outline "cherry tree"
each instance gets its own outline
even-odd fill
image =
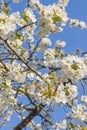
[[[70,27],[77,27],[83,29],[87,29],[87,25],[82,21],[77,20],[79,19],[73,19],[69,18],[65,8],[68,6],[69,0],[57,0],[59,1],[50,5],[44,5],[38,0],[28,0],[23,2],[26,2],[26,7],[22,11],[18,11],[12,12],[12,4],[21,4],[21,0],[13,0],[9,1],[5,0],[1,0],[0,5],[0,126],[2,129],[5,125],[10,130],[23,130],[21,129],[30,130],[87,130],[87,97],[86,93],[87,71],[87,53],[79,50],[72,54],[66,54],[63,49],[64,46],[66,46],[66,42],[58,39],[54,44],[51,40],[50,35],[62,33],[64,26],[68,25]],[[63,120],[59,120],[54,117],[53,114],[55,111],[55,109],[60,109],[65,107],[69,110],[65,115]],[[17,124],[13,125],[11,120],[13,115],[19,120]],[[81,85],[84,94],[80,94],[79,87]],[[8,127],[8,121],[10,125]],[[21,6],[18,7],[21,8]]]

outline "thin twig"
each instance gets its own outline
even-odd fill
[[[38,106],[33,110],[33,111],[29,113],[27,117],[20,122],[17,126],[12,129],[15,130],[22,130],[22,128],[24,128],[30,121],[31,123],[31,121],[35,116],[39,114],[42,109]]]
[[[35,22],[33,22],[25,25],[16,30],[16,32],[17,32],[29,26],[33,26],[32,25],[37,23],[37,21]]]
[[[3,61],[0,61],[2,65],[3,65],[5,70],[8,71],[8,69],[6,65],[5,65]]]
[[[86,95],[86,93],[84,85],[81,79],[80,81],[83,89],[84,95]]]
[[[37,72],[35,71],[37,70],[35,70],[27,63],[28,62],[24,60],[14,49],[7,41],[6,39],[5,41],[1,36],[0,38],[3,42],[4,41],[4,42],[11,51],[24,63],[29,69],[37,75],[40,79],[44,80],[42,76]]]
[[[37,42],[37,43],[33,50],[32,54],[31,52],[28,58],[29,61],[30,59],[33,55],[35,52],[35,48],[36,50],[38,46],[42,38]]]
[[[39,114],[40,117],[42,118],[48,123],[52,126],[53,125],[48,119],[43,116],[44,115]]]

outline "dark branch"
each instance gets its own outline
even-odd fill
[[[38,115],[42,109],[40,106],[38,106],[30,113],[29,114],[25,119],[20,122],[17,126],[12,129],[15,130],[22,130],[22,128],[26,127],[29,122],[31,122],[31,120],[35,117],[37,116],[35,115]]]

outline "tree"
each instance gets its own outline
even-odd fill
[[[82,29],[87,29],[85,22],[74,19],[69,18],[66,11],[66,7],[68,4],[69,0],[58,0],[58,2],[54,4],[45,6],[38,0],[27,0],[25,9],[21,11],[12,12],[11,4],[16,3],[20,4],[21,0],[15,0],[9,1],[5,0],[1,0],[0,5],[0,123],[1,129],[4,125],[8,127],[8,121],[11,125],[8,129],[17,130],[27,129],[36,130],[87,130],[87,99],[86,90],[85,86],[87,81],[87,57],[86,52],[82,52],[78,49],[75,54],[66,54],[62,48],[66,45],[65,41],[57,40],[53,44],[49,36],[56,33],[58,34],[62,31],[67,23],[71,27],[78,27]],[[53,117],[52,114],[55,110],[56,107],[58,109],[68,107],[68,112],[62,121],[58,120]],[[12,117],[16,112],[16,118],[20,120],[16,125],[12,125],[11,121]],[[83,90],[83,94],[80,93],[79,86],[81,86]],[[37,117],[39,118],[37,122]]]

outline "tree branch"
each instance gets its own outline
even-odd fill
[[[27,62],[28,61],[26,61],[16,52],[12,46],[11,47],[7,41],[6,39],[5,41],[1,36],[0,38],[3,42],[4,41],[4,42],[11,51],[24,63],[29,69],[37,75],[40,79],[44,80],[42,76],[31,67]]]
[[[23,129],[26,125],[27,127],[27,125],[35,116],[39,114],[42,109],[40,106],[38,106],[31,112],[30,112],[28,116],[23,120],[15,127],[14,126],[13,130],[22,130],[22,127]]]
[[[29,26],[33,26],[32,25],[37,23],[37,21],[35,22],[33,22],[25,25],[16,30],[16,32],[17,32]]]

